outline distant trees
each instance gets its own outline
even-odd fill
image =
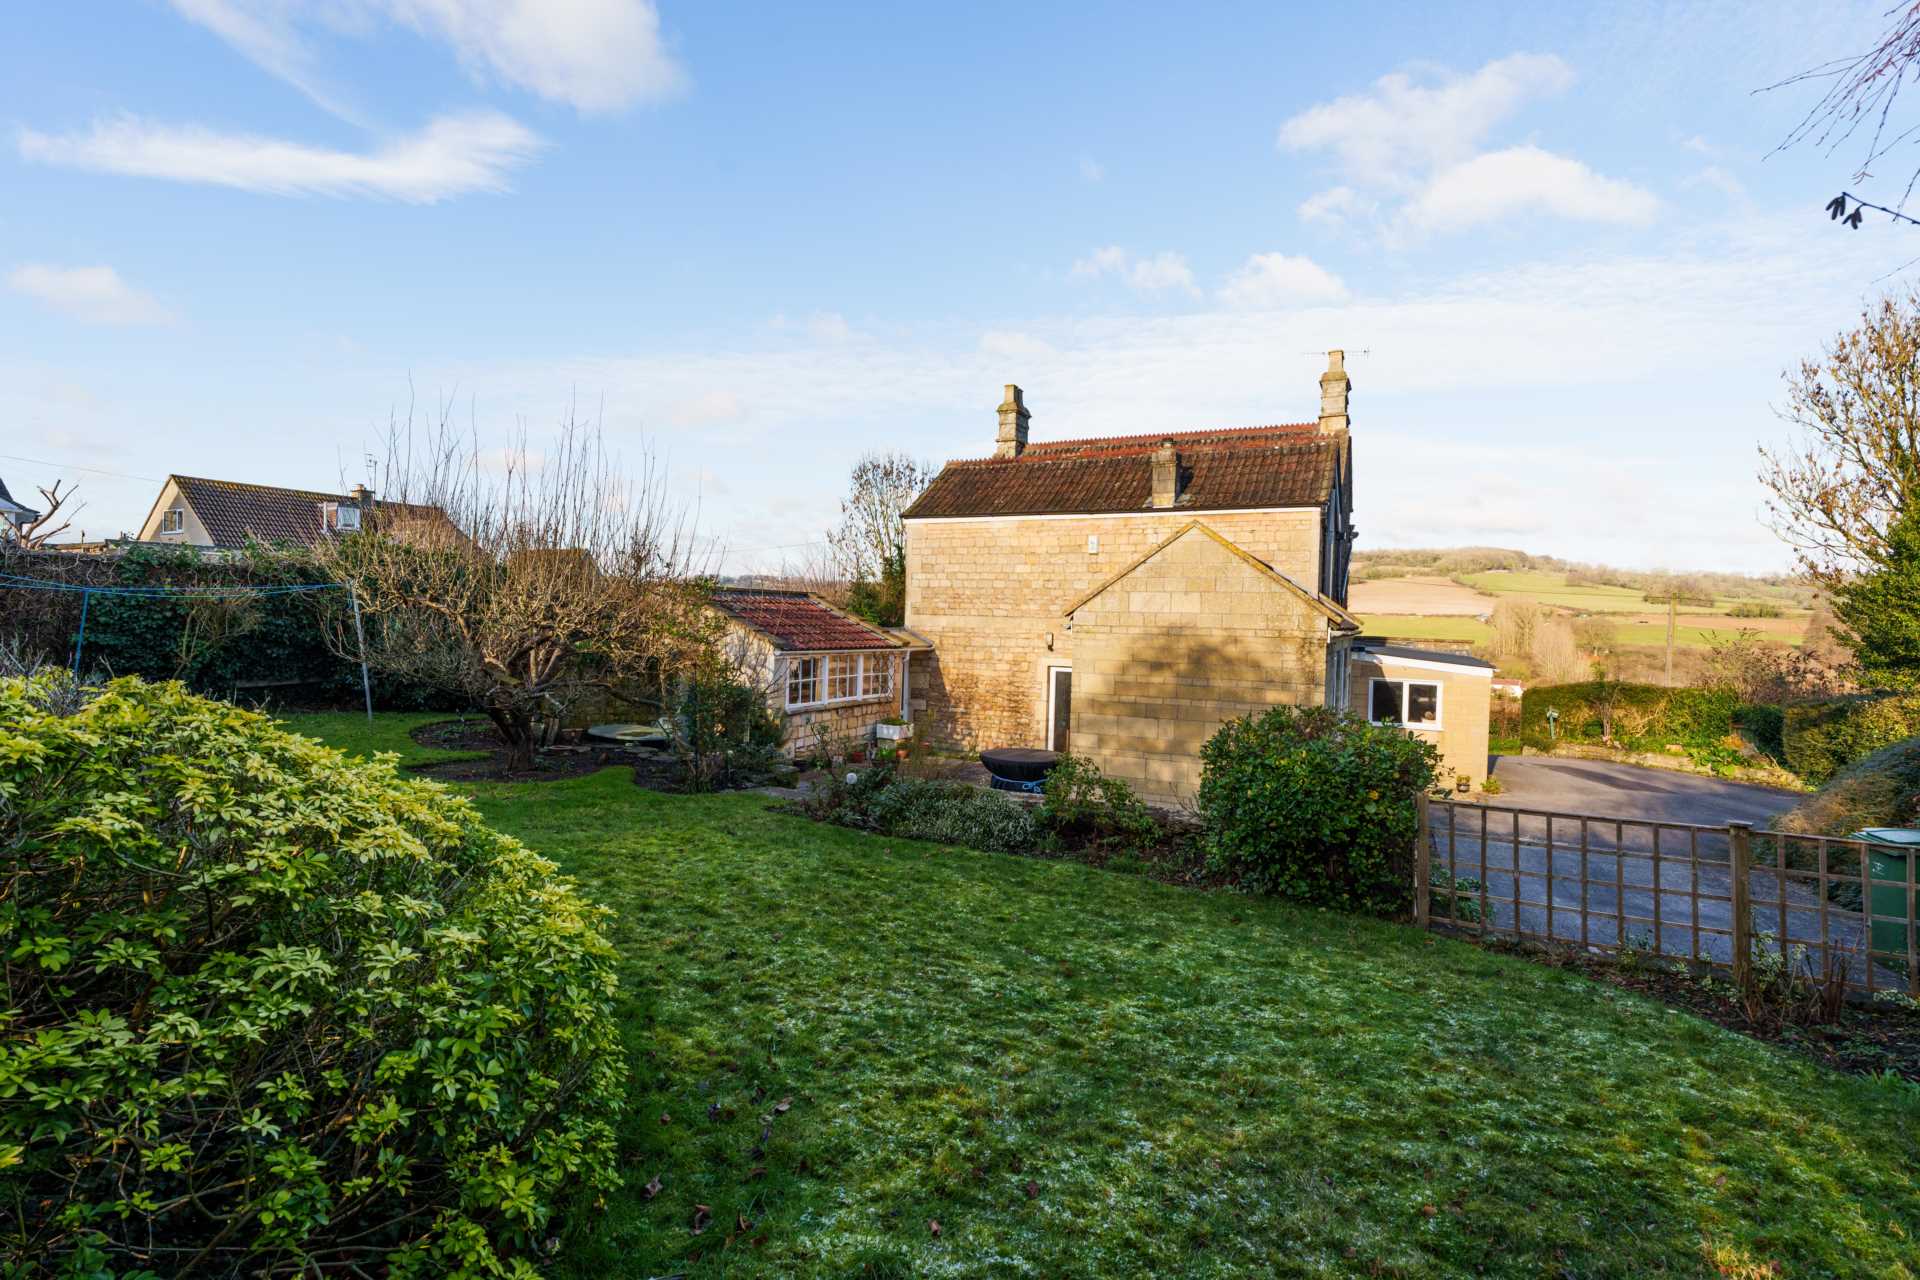
[[[1788,405],[1782,416],[1801,430],[1799,439],[1777,450],[1762,449],[1761,482],[1766,491],[1770,523],[1815,580],[1830,591],[1853,573],[1871,572],[1887,564],[1890,530],[1920,491],[1920,294],[1887,297],[1864,312],[1857,328],[1839,335],[1818,360],[1808,360],[1787,376]]]
[[[583,692],[646,680],[659,686],[710,657],[717,630],[704,583],[693,575],[690,533],[649,456],[634,481],[614,464],[598,433],[567,421],[544,451],[532,454],[524,441],[487,456],[441,422],[420,449],[398,432],[390,445],[384,500],[410,504],[399,512],[386,505],[366,530],[323,541],[314,554],[328,574],[352,585],[361,604],[367,662],[376,669],[468,700],[491,720],[507,748],[509,768],[525,768]],[[330,644],[345,657],[359,656],[355,621],[343,606],[330,614]]]
[[[847,608],[880,625],[898,625],[904,620],[906,547],[902,513],[935,476],[933,466],[896,451],[864,453],[853,468],[848,496],[841,501],[841,521],[827,536],[835,560],[850,583]]]
[[[1496,604],[1489,621],[1494,635],[1489,646],[1492,658],[1509,668],[1528,671],[1535,679],[1556,683],[1580,679],[1586,672],[1573,621],[1530,600],[1504,599]]]

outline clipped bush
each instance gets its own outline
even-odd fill
[[[1658,751],[1675,744],[1699,750],[1716,750],[1733,731],[1738,695],[1727,689],[1672,687],[1603,680],[1528,688],[1522,698],[1521,737],[1525,745],[1545,749],[1559,742],[1608,744],[1635,751]],[[1557,724],[1550,725],[1548,711],[1557,712]]]
[[[570,1197],[611,1186],[625,1070],[613,1009],[615,956],[600,931],[603,914],[526,847],[485,827],[471,806],[433,783],[398,777],[390,760],[357,762],[244,711],[165,685],[116,680],[77,710],[52,707],[56,677],[0,679],[0,847],[8,872],[0,919],[9,995],[0,1050],[0,1270],[37,1265],[50,1274],[202,1276],[279,1275],[526,1276]]]
[[[1251,888],[1317,904],[1384,914],[1402,912],[1411,902],[1410,854],[1417,829],[1416,797],[1435,786],[1439,755],[1432,745],[1391,726],[1378,726],[1330,708],[1277,706],[1261,714],[1228,721],[1203,747],[1199,802],[1211,862]]]
[[[1034,813],[1035,820],[1057,842],[1069,848],[1093,847],[1137,852],[1151,845],[1160,834],[1160,826],[1149,808],[1123,779],[1106,776],[1089,758],[1066,755],[1049,771],[1043,784],[1043,802]]]
[[[1786,766],[1809,782],[1823,783],[1849,765],[1895,743],[1920,734],[1920,693],[1851,696],[1789,707],[1785,713],[1782,737]]]

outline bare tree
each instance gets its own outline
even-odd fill
[[[1854,175],[1855,182],[1871,176],[1870,168],[1897,147],[1914,139],[1920,125],[1899,125],[1892,117],[1908,74],[1920,74],[1920,0],[1912,0],[1887,10],[1889,23],[1876,44],[1865,52],[1816,66],[1769,87],[1775,89],[1816,81],[1828,81],[1827,90],[1782,143],[1781,149],[1805,142],[1831,151],[1852,139],[1864,128],[1867,132],[1864,154]],[[1868,204],[1845,192],[1828,205],[1830,215],[1858,229],[1862,206],[1896,214],[1911,194],[1920,170],[1914,171],[1894,209]],[[1850,213],[1846,205],[1850,198],[1855,206]]]
[[[868,452],[859,459],[852,471],[849,496],[841,501],[841,521],[829,535],[829,543],[844,572],[853,580],[880,580],[892,565],[904,560],[905,536],[901,514],[934,477],[935,468],[902,452]]]
[[[387,493],[364,530],[324,541],[315,553],[331,576],[354,587],[361,605],[368,663],[376,669],[468,699],[491,719],[506,746],[509,768],[530,767],[537,747],[550,739],[575,701],[587,691],[645,681],[659,688],[707,655],[719,624],[705,604],[708,584],[694,574],[692,533],[683,510],[667,497],[664,473],[647,454],[633,477],[619,469],[596,430],[565,420],[546,449],[532,453],[523,434],[509,448],[487,454],[449,428],[445,411],[417,442],[411,423],[391,433],[383,483]],[[330,642],[342,656],[357,657],[359,640],[346,610],[330,610]]]
[[[32,519],[16,526],[0,519],[0,540],[9,540],[24,549],[36,549],[46,546],[52,539],[70,528],[72,519],[85,504],[69,506],[78,488],[57,480],[51,487],[37,486],[45,507]]]
[[[1800,429],[1800,439],[1777,450],[1761,449],[1760,481],[1766,490],[1769,522],[1817,582],[1829,588],[1849,573],[1879,564],[1886,554],[1888,528],[1920,491],[1920,293],[1886,298],[1863,313],[1859,327],[1838,336],[1819,360],[1808,360],[1787,377],[1788,406],[1781,416]]]

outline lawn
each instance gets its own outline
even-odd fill
[[[569,781],[464,787],[492,822],[554,857],[614,911],[634,1080],[625,1133],[627,1186],[570,1239],[557,1270],[565,1276],[1493,1276],[1810,1275],[1913,1277],[1920,1250],[1920,1102],[1912,1091],[1841,1076],[1611,987],[1404,928],[1222,893],[1189,892],[1118,873],[878,838],[782,816],[758,796],[671,797],[638,790],[619,769]],[[404,742],[404,717],[375,726],[293,716],[294,725],[363,751]]]

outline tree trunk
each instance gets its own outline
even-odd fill
[[[489,708],[487,712],[502,740],[505,752],[505,767],[510,772],[530,771],[534,766],[536,742],[532,716],[525,710]]]

